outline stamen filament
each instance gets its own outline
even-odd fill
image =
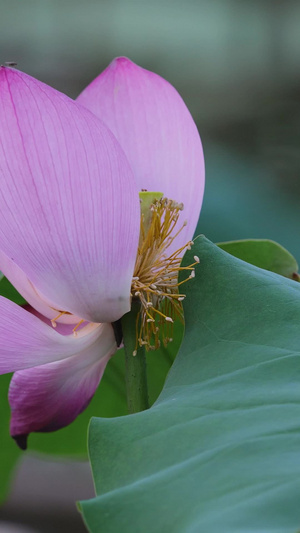
[[[53,328],[56,328],[57,325],[56,322],[60,317],[66,314],[66,312],[65,311],[61,311],[55,318],[51,319],[51,323]]]
[[[160,336],[165,345],[173,339],[172,331],[174,319],[178,317],[182,322],[183,318],[182,300],[186,297],[177,288],[195,275],[194,267],[199,263],[199,258],[194,256],[195,263],[184,267],[181,266],[181,260],[186,250],[191,248],[193,242],[189,241],[186,245],[168,255],[168,249],[186,225],[186,220],[175,234],[174,232],[180,213],[183,209],[183,204],[179,204],[169,199],[160,197],[159,201],[154,199],[152,205],[147,204],[152,215],[142,213],[141,218],[140,238],[134,274],[132,281],[132,294],[134,298],[140,301],[141,305],[136,327],[137,334],[135,352],[139,346],[145,345],[147,350],[156,349],[160,344]],[[178,275],[180,271],[187,271],[188,277],[178,283]]]
[[[72,331],[73,331],[73,334],[76,338],[77,334],[77,330],[80,326],[81,324],[85,322],[84,318],[83,320],[82,318],[75,327],[74,327]]]

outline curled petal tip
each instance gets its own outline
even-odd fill
[[[135,65],[135,63],[128,58],[124,56],[120,56],[113,59],[113,60],[110,64],[110,66],[116,66],[114,67],[121,66],[119,67],[124,66],[131,64],[131,65]]]
[[[27,444],[28,434],[23,434],[19,435],[11,435],[14,440],[19,448],[24,451],[27,449]]]
[[[121,56],[114,58],[104,71],[99,75],[101,76],[106,73],[109,73],[114,76],[114,75],[118,77],[118,75],[123,76],[127,76],[131,77],[133,76],[137,76],[137,79],[145,73],[151,76],[158,77],[156,74],[143,68],[129,58],[125,56]],[[98,76],[94,82],[100,77]],[[117,78],[117,82],[119,81]]]

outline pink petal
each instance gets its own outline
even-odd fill
[[[10,429],[12,436],[21,448],[25,449],[28,434],[32,432],[47,432],[57,430],[69,424],[86,408],[93,396],[98,386],[108,361],[115,351],[116,347],[111,325],[105,324],[96,342],[79,354],[64,360],[17,372],[13,376],[9,391],[9,398],[12,414]]]
[[[126,158],[115,138],[103,123],[88,111],[64,95],[28,76],[12,69],[0,67],[0,248],[10,260],[14,261],[45,298],[54,303],[57,309],[67,311],[92,322],[107,322],[116,320],[130,309],[130,288],[138,240],[140,215],[138,194],[132,173]]]
[[[49,318],[42,314],[30,305],[24,305],[23,308],[37,317],[51,328],[55,327],[55,330],[55,331],[61,335],[72,335],[74,328],[74,323],[70,323],[62,322],[55,321],[55,326],[53,324]],[[79,323],[77,321],[76,328],[77,333],[84,328],[88,328],[84,331],[91,330],[99,324],[91,324],[84,322],[78,326]],[[86,327],[89,325],[89,328]]]
[[[11,372],[62,360],[72,356],[75,356],[84,351],[89,350],[98,343],[99,338],[103,336],[105,331],[109,341],[109,345],[115,343],[112,326],[108,324],[88,324],[78,332],[77,337],[72,334],[64,336],[60,334],[53,328],[42,321],[36,316],[15,304],[6,298],[0,297],[0,374]]]
[[[181,220],[188,219],[188,224],[178,237],[176,249],[192,238],[200,213],[204,189],[204,161],[201,141],[195,124],[181,97],[171,85],[161,77],[138,66],[125,57],[115,59],[82,93],[76,100],[92,111],[105,122],[118,139],[126,154],[133,170],[139,189],[163,192],[165,196],[185,205]]]
[[[8,279],[16,289],[30,305],[45,317],[49,318],[50,320],[56,318],[59,312],[55,308],[55,304],[43,298],[27,277],[25,273],[0,250],[0,270]],[[72,324],[77,324],[80,320],[80,318],[70,314],[66,314],[59,318],[57,322]]]

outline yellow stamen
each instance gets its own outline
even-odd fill
[[[54,329],[57,325],[56,322],[60,317],[66,314],[66,312],[65,311],[61,311],[55,318],[51,319],[51,323]]]
[[[54,308],[51,309],[58,311],[59,314],[54,318],[50,320],[54,329],[55,327],[56,329],[57,325],[56,321],[60,318],[65,315],[70,315],[71,317],[71,313],[67,311],[61,311]],[[77,331],[81,324],[85,322],[84,318],[83,320],[82,318],[76,325],[73,329],[73,334],[76,338],[78,332]]]
[[[132,280],[132,297],[140,300],[141,307],[136,326],[137,331],[136,352],[138,345],[145,345],[147,350],[157,349],[160,344],[160,336],[165,344],[172,341],[173,323],[176,317],[183,321],[183,313],[182,302],[186,295],[179,293],[179,286],[195,276],[194,268],[199,262],[199,258],[194,256],[195,263],[181,268],[181,260],[186,250],[191,248],[193,242],[189,241],[186,245],[168,255],[168,249],[186,225],[186,220],[178,231],[173,232],[184,206],[164,197],[159,193],[153,193],[153,201],[149,202],[149,193],[147,193],[146,212],[143,208],[143,197],[144,193],[140,193],[142,208],[140,234],[140,238],[134,273]],[[180,271],[185,271],[189,274],[187,278],[178,283],[178,275]]]
[[[73,331],[73,334],[76,338],[77,334],[77,331],[76,331],[80,326],[81,324],[85,322],[84,318],[83,320],[82,318],[75,327],[74,327],[72,331]]]

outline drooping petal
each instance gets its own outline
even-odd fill
[[[102,376],[108,360],[116,350],[116,346],[111,324],[103,324],[96,342],[79,354],[64,360],[16,372],[11,381],[9,392],[9,401],[12,413],[10,428],[11,435],[17,442],[22,449],[26,448],[27,435],[32,432],[45,432],[57,430],[69,424],[86,408],[93,396]]]
[[[138,66],[125,57],[116,58],[82,93],[76,100],[92,111],[105,122],[115,135],[123,148],[134,171],[139,189],[163,192],[165,196],[185,205],[181,220],[187,219],[188,225],[177,238],[177,249],[192,238],[199,216],[204,190],[204,161],[201,141],[195,124],[187,108],[177,91],[163,78]]]
[[[105,125],[91,113],[61,93],[18,71],[0,67],[0,248],[10,259],[16,263],[40,292],[59,309],[67,311],[93,322],[115,321],[130,308],[130,287],[138,240],[140,215],[138,194],[131,169],[123,152],[115,138]]]
[[[108,340],[109,345],[115,343],[112,327],[108,324],[88,324],[77,333],[76,337],[72,334],[64,336],[60,334],[53,328],[42,321],[36,316],[15,304],[9,300],[0,296],[0,374],[8,373],[65,359],[72,356],[76,356],[86,350],[93,349],[102,335],[104,330],[110,333]]]

